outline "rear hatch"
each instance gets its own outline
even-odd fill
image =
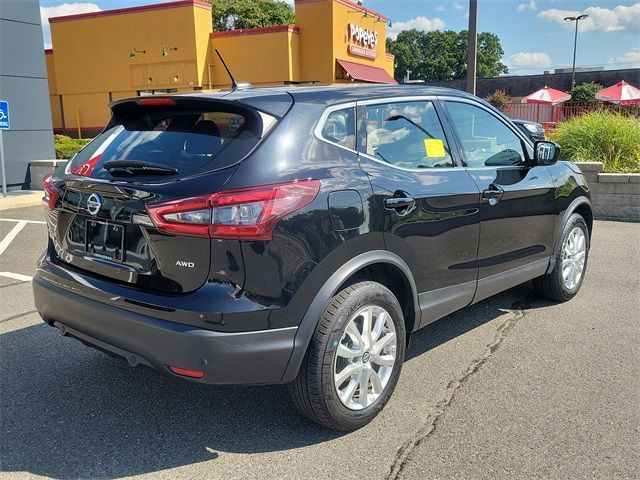
[[[160,231],[149,215],[149,207],[202,199],[219,191],[235,170],[238,163],[253,151],[277,121],[277,117],[236,102],[179,97],[150,97],[113,104],[113,119],[104,131],[73,158],[63,173],[56,174],[45,183],[49,230],[52,249],[58,261],[82,272],[145,290],[170,293],[184,293],[196,290],[209,279],[218,278],[242,285],[244,273],[238,240],[211,240],[205,230]],[[201,218],[191,212],[188,220],[198,224]]]

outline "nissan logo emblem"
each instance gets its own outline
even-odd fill
[[[89,196],[87,201],[87,205],[86,207],[88,212],[93,215],[96,215],[99,211],[102,205],[102,199],[98,194],[94,193]]]

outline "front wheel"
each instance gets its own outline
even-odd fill
[[[347,287],[333,297],[321,317],[297,377],[290,386],[292,400],[301,413],[314,422],[335,430],[351,430],[359,428],[371,421],[385,406],[394,390],[401,371],[405,350],[405,326],[402,311],[396,298],[390,290],[377,282],[365,281]]]
[[[534,279],[533,284],[535,291],[542,297],[561,302],[568,301],[577,294],[582,284],[586,270],[590,244],[588,226],[581,215],[574,213],[569,218],[564,227],[556,253],[555,266],[552,272]]]

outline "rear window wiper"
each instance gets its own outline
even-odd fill
[[[129,160],[112,160],[104,163],[103,168],[113,175],[127,175],[131,176],[144,175],[170,175],[179,173],[176,168],[166,166],[143,161]]]

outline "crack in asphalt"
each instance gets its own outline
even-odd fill
[[[525,316],[532,302],[538,298],[531,293],[524,298],[513,302],[508,310],[507,316],[497,329],[492,342],[488,344],[482,356],[474,360],[461,375],[450,382],[447,386],[447,391],[445,396],[437,402],[434,408],[434,412],[429,415],[425,424],[406,442],[400,448],[390,469],[387,480],[398,480],[407,459],[414,449],[418,446],[435,430],[437,422],[450,404],[458,391],[470,377],[482,367],[499,347],[509,331]]]

